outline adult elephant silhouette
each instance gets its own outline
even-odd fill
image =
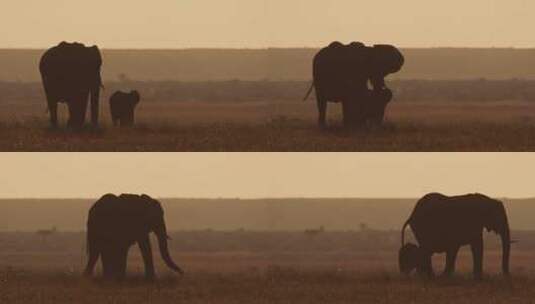
[[[482,275],[483,249],[483,230],[492,231],[501,236],[502,246],[502,270],[505,276],[509,274],[510,241],[510,231],[506,211],[502,202],[480,194],[470,194],[458,196],[448,196],[438,193],[429,193],[419,200],[409,218],[403,226],[401,238],[402,247],[399,253],[399,265],[401,273],[408,274],[416,269],[419,273],[430,277],[434,277],[431,260],[431,256],[435,253],[446,252],[446,265],[443,275],[448,276],[454,273],[457,253],[460,247],[464,245],[471,245],[473,260],[473,274],[476,279],[480,279]],[[419,245],[409,243],[404,245],[404,231],[409,225]]]
[[[53,128],[57,126],[57,104],[61,102],[67,103],[69,112],[68,127],[79,128],[84,124],[89,95],[91,98],[91,121],[94,126],[98,126],[99,104],[100,89],[102,85],[100,72],[102,64],[102,60],[100,52],[97,46],[87,47],[79,43],[72,43],[62,42],[57,45],[47,50],[43,55],[40,61],[39,67],[50,113],[50,122]]]
[[[149,233],[154,232],[158,239],[159,247],[162,258],[168,267],[179,273],[184,273],[172,260],[168,251],[168,239],[163,210],[160,203],[147,195],[124,194],[117,196],[110,194],[106,194],[97,201],[89,211],[87,225],[87,247],[89,258],[84,274],[88,277],[92,275],[94,267],[99,257],[101,257],[104,278],[121,279],[126,276],[126,264],[129,247],[135,243],[139,246],[145,266],[145,275],[147,279],[153,279],[155,274],[149,237]]]
[[[374,91],[380,94],[386,87],[384,78],[389,74],[398,72],[404,64],[404,58],[401,52],[395,47],[391,45],[375,45],[370,48],[359,42],[355,42],[345,45],[339,42],[333,42],[327,47],[320,50],[315,56],[313,62],[313,83],[305,99],[309,96],[313,88],[315,88],[319,116],[317,121],[321,127],[325,127],[326,121],[327,102],[342,102],[344,126],[363,124],[368,118],[366,113],[367,103],[372,102],[369,97],[368,81],[370,81]]]
[[[136,106],[140,100],[140,94],[134,90],[129,93],[127,93],[120,91],[115,92],[110,98],[109,102],[110,104],[110,110],[113,123],[115,126],[119,124],[121,126],[132,126],[134,123],[134,111]]]

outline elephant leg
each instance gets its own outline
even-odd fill
[[[80,96],[80,100],[79,102],[80,106],[78,116],[78,123],[80,127],[84,125],[88,106],[88,93],[86,93],[82,96]]]
[[[50,113],[50,123],[53,128],[57,127],[57,102],[49,100],[48,103],[48,109]]]
[[[355,108],[354,104],[350,101],[343,101],[342,103],[343,121],[344,127],[351,127],[356,125],[356,117]]]
[[[84,273],[85,276],[92,276],[94,268],[98,260],[100,253],[95,244],[93,243],[89,243],[87,244],[88,248],[88,254],[89,256],[87,264]]]
[[[77,115],[76,106],[77,108],[76,104],[69,101],[68,106],[69,116],[68,120],[67,125],[69,128],[75,128],[76,126],[76,117]]]
[[[422,263],[421,267],[420,274],[428,278],[433,278],[434,274],[432,266],[432,253],[423,251],[422,256]]]
[[[50,123],[52,127],[57,127],[57,109],[58,97],[56,93],[52,93],[56,91],[51,88],[55,87],[43,77],[43,84],[46,97],[47,101],[48,110],[50,114]]]
[[[115,275],[116,279],[124,279],[126,275],[127,262],[128,252],[129,246],[120,246],[117,248],[116,263],[117,263],[116,268],[116,273]]]
[[[483,255],[483,241],[481,233],[471,244],[471,248],[473,259],[473,270],[474,278],[477,279],[481,279],[482,277]]]
[[[147,235],[142,239],[138,241],[138,245],[142,255],[145,267],[145,276],[148,280],[152,280],[155,276],[155,272],[153,262],[152,251],[149,236]]]
[[[101,256],[103,274],[103,278],[110,279],[114,278],[116,272],[115,267],[115,260],[114,255],[115,257],[115,251],[113,247],[109,245],[106,245],[103,249],[102,247]]]
[[[446,265],[443,274],[443,276],[450,276],[454,273],[455,269],[455,264],[459,248],[458,246],[447,251],[446,256]]]
[[[121,244],[108,244],[101,252],[103,271],[104,278],[109,279],[123,279],[126,274],[126,263],[128,250],[128,246],[124,246]]]
[[[133,126],[134,118],[134,113],[132,108],[127,114],[127,125],[129,126]]]
[[[326,125],[326,119],[327,103],[327,99],[320,94],[316,88],[316,94],[318,113],[318,123],[321,128],[324,128]]]
[[[99,98],[97,93],[95,96],[95,93],[91,93],[91,122],[94,127],[98,126],[99,106]]]

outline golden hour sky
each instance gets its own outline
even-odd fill
[[[336,197],[395,198],[399,197],[410,198],[419,197],[429,192],[437,191],[452,195],[476,192],[481,192],[494,197],[522,198],[535,196],[534,178],[535,166],[535,154],[487,153],[1,153],[0,158],[0,186],[0,198],[95,198],[107,193],[146,193],[156,197],[205,198]]]
[[[87,44],[97,44],[103,48],[184,48],[199,47],[238,48],[322,46],[335,39],[345,42],[359,40],[368,44],[386,42],[405,47],[535,47],[535,35],[531,34],[535,26],[535,0],[461,0],[439,1],[419,0],[389,1],[333,0],[162,0],[155,1],[135,0],[3,0],[0,12],[0,47],[17,48],[23,47],[40,48],[51,46],[62,40],[83,42]]]

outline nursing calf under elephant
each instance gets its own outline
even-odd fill
[[[388,75],[399,71],[404,63],[404,57],[396,47],[389,45],[376,45],[369,47],[359,42],[355,42],[345,45],[339,42],[333,42],[327,47],[320,50],[313,59],[313,84],[307,96],[315,88],[319,114],[318,121],[323,128],[326,124],[327,102],[342,102],[344,126],[358,126],[369,123],[376,124],[382,123],[385,110],[392,97],[392,92],[386,87],[384,78]],[[79,128],[84,124],[89,96],[91,107],[91,121],[94,126],[98,125],[100,90],[102,86],[101,74],[102,58],[97,46],[87,47],[80,43],[62,42],[43,53],[39,66],[46,97],[52,127],[57,127],[57,103],[66,103],[69,110],[68,127]],[[114,125],[128,126],[134,123],[134,109],[139,99],[139,95],[135,90],[129,93],[117,92],[110,98],[110,108]],[[372,89],[368,89],[368,82],[372,84]]]
[[[505,208],[502,202],[480,194],[471,194],[456,196],[448,196],[438,193],[429,193],[419,200],[402,228],[401,237],[402,246],[399,252],[399,267],[401,272],[407,275],[415,270],[426,277],[434,277],[431,260],[433,253],[446,253],[446,265],[443,275],[450,276],[454,271],[457,254],[461,246],[471,245],[473,261],[473,271],[475,279],[481,279],[483,272],[483,229],[499,234],[502,242],[502,270],[505,275],[509,275],[509,261],[511,245],[510,229]],[[167,266],[178,273],[184,272],[176,265],[169,254],[167,229],[164,218],[164,213],[160,202],[146,195],[123,194],[119,196],[108,193],[96,201],[89,211],[87,222],[87,250],[89,258],[84,274],[91,277],[96,263],[101,257],[104,278],[123,279],[126,274],[126,262],[130,246],[137,243],[141,251],[145,267],[145,275],[147,279],[153,279],[155,274],[149,235],[152,231],[157,236],[160,253]],[[409,243],[405,244],[405,231],[407,227],[411,228],[418,244]]]
[[[446,265],[443,275],[450,276],[454,271],[457,254],[461,246],[470,245],[473,258],[473,274],[476,279],[481,279],[483,271],[483,230],[492,231],[501,236],[502,250],[502,271],[504,275],[509,275],[509,262],[511,243],[510,230],[506,211],[502,202],[480,194],[470,194],[458,196],[448,196],[438,193],[431,193],[426,195],[418,201],[411,215],[402,228],[401,240],[402,246],[399,252],[399,265],[401,273],[408,274],[415,270],[420,274],[429,277],[434,277],[431,258],[434,253],[446,253]],[[404,233],[407,226],[411,228],[419,245],[404,242]]]
[[[382,123],[385,110],[388,103],[392,98],[392,93],[385,85],[385,76],[398,72],[404,64],[404,57],[398,49],[391,45],[376,45],[369,47],[359,42],[355,42],[345,45],[339,42],[334,42],[320,50],[313,59],[313,84],[305,98],[307,99],[312,90],[315,88],[318,112],[318,122],[321,127],[326,127],[327,102],[342,102],[343,120],[345,126],[360,126],[367,123]],[[372,90],[367,86],[371,82]]]

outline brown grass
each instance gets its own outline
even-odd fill
[[[387,123],[382,127],[348,131],[340,128],[340,108],[338,104],[330,105],[331,128],[322,131],[316,125],[315,105],[311,101],[306,103],[255,102],[251,103],[174,103],[156,102],[143,104],[139,109],[138,125],[131,129],[117,129],[109,126],[108,109],[103,109],[103,126],[101,130],[75,133],[62,129],[55,131],[48,129],[47,116],[43,105],[27,105],[5,104],[0,109],[0,150],[5,151],[535,151],[535,105],[528,103],[473,103],[460,105],[449,103],[422,104],[418,103],[393,103],[387,114]],[[67,113],[60,113],[64,120]]]
[[[481,283],[471,280],[471,258],[466,247],[462,250],[459,258],[457,275],[450,279],[438,279],[434,281],[425,281],[416,277],[404,278],[398,274],[396,263],[397,243],[365,242],[360,250],[348,250],[347,240],[356,235],[349,233],[343,238],[327,232],[319,238],[304,236],[311,244],[316,242],[329,243],[330,247],[304,251],[293,245],[284,250],[244,250],[255,243],[234,243],[240,232],[219,232],[210,240],[218,249],[212,252],[194,251],[179,244],[189,233],[183,233],[173,235],[172,257],[188,272],[182,277],[176,276],[165,269],[158,254],[154,252],[159,279],[153,285],[142,280],[143,267],[137,248],[133,247],[129,261],[129,277],[123,283],[105,282],[99,279],[84,280],[80,275],[85,259],[83,252],[83,233],[60,233],[39,244],[37,236],[17,233],[5,233],[0,236],[2,247],[0,254],[0,303],[247,303],[518,303],[529,303],[535,294],[535,284],[533,260],[534,247],[523,245],[515,246],[512,256],[512,277],[509,281],[498,274],[500,254],[496,242],[488,241],[486,247],[484,268],[487,276]],[[276,236],[281,242],[286,238],[296,238],[295,233],[281,233]],[[443,256],[436,256],[435,267],[437,273],[443,266]],[[259,232],[257,238],[260,243],[267,235]],[[205,246],[199,239],[194,247]]]

